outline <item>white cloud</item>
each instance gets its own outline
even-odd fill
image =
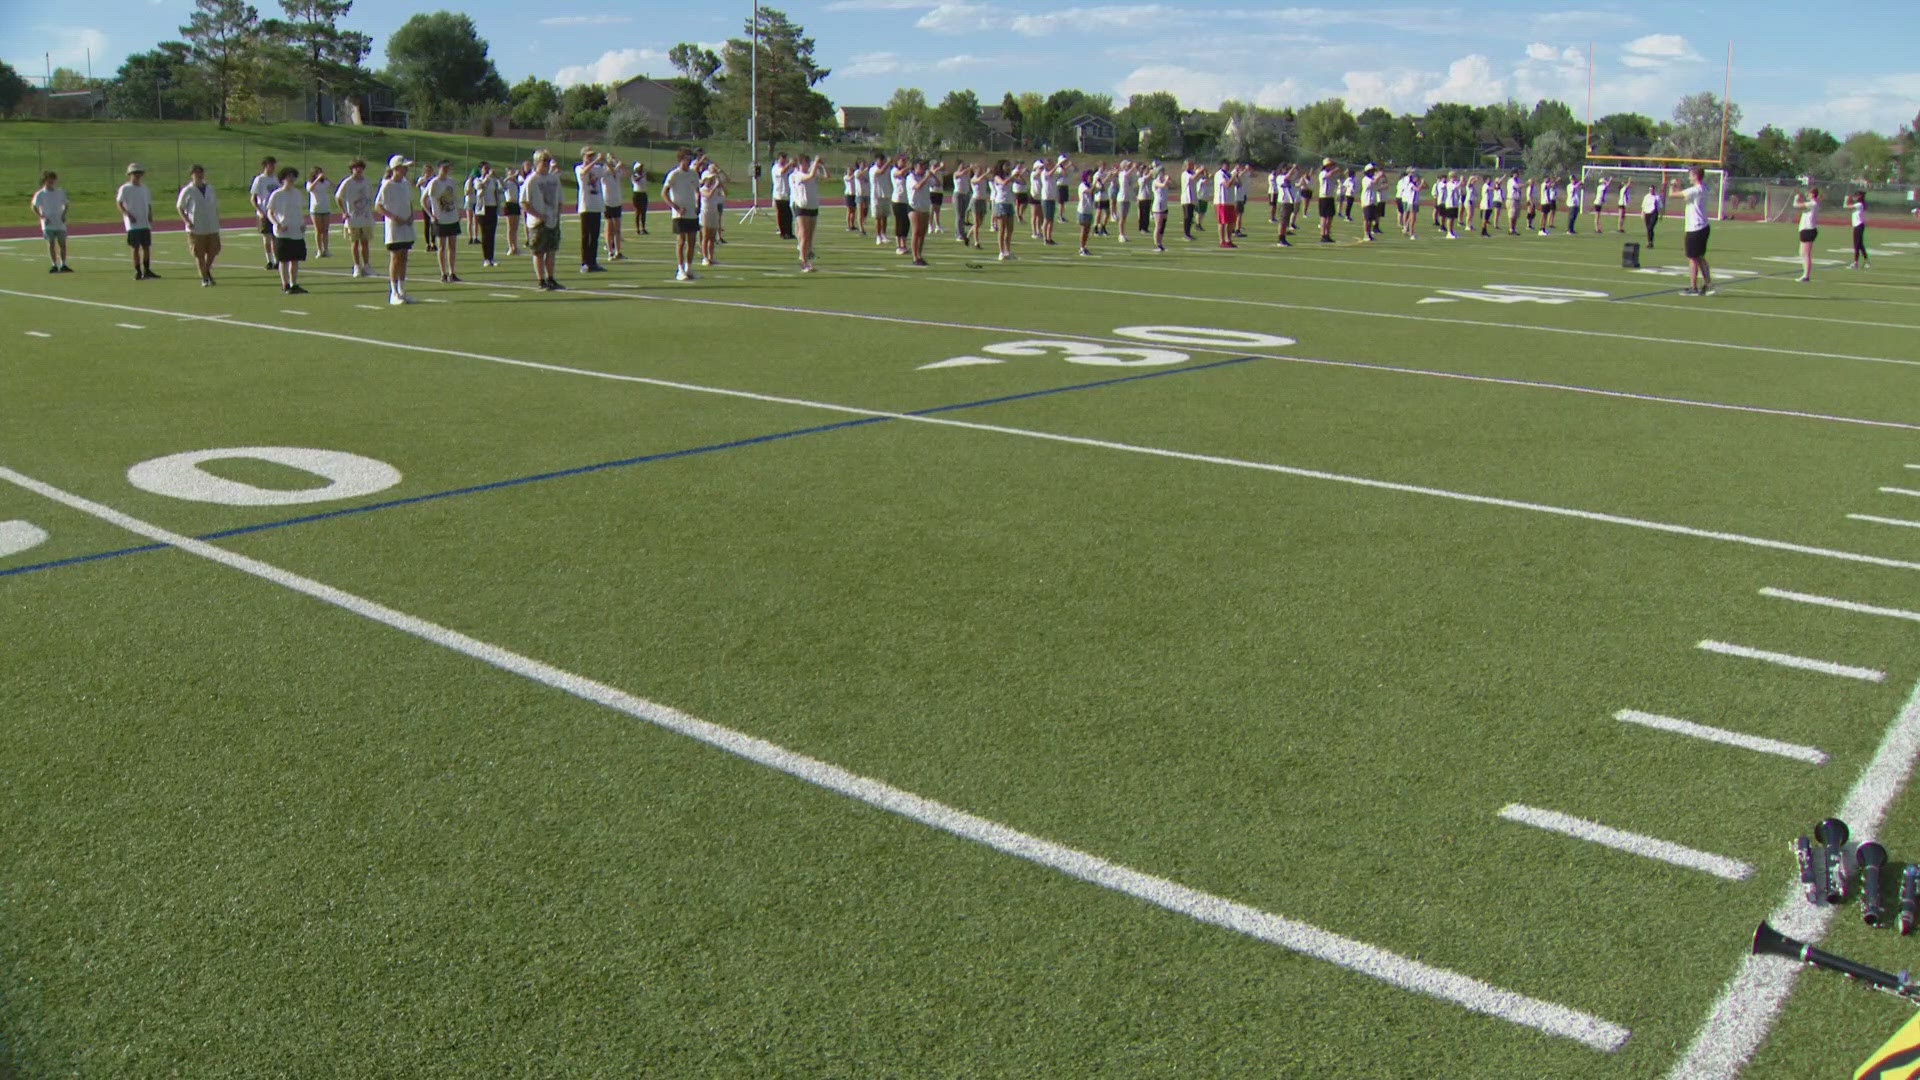
[[[1278,82],[1247,74],[1232,74],[1216,70],[1202,70],[1169,64],[1149,64],[1137,68],[1114,86],[1117,101],[1123,102],[1133,94],[1165,91],[1173,94],[1185,109],[1213,109],[1226,99],[1251,101],[1266,108],[1303,103],[1307,100],[1299,83],[1291,77]]]
[[[1698,62],[1702,59],[1692,48],[1682,36],[1673,34],[1650,34],[1630,41],[1623,47],[1621,61],[1628,66],[1641,68],[1662,66],[1682,62]]]
[[[556,27],[621,24],[633,22],[631,16],[611,15],[575,15],[573,16],[555,16],[538,19],[540,25]]]
[[[666,53],[652,49],[629,48],[608,51],[587,64],[566,66],[559,69],[554,78],[555,83],[562,87],[583,83],[618,83],[639,75],[665,73],[671,70],[671,63]]]
[[[851,64],[835,69],[836,74],[852,78],[867,77],[900,73],[909,70],[909,65],[899,54],[891,52],[870,52],[855,55]]]
[[[1483,105],[1504,100],[1508,94],[1505,80],[1495,75],[1491,61],[1483,54],[1472,54],[1452,62],[1444,79],[1424,95],[1426,103],[1449,102]]]
[[[1556,58],[1558,51],[1553,46],[1539,42],[1528,43],[1526,53],[1529,59],[1540,61],[1549,61]]]
[[[1046,14],[1024,14],[1013,17],[1009,23],[1011,29],[1026,36],[1041,36],[1061,31],[1076,33],[1103,32],[1177,28],[1195,17],[1195,13],[1161,4],[1137,4],[1073,8]]]
[[[1347,71],[1342,76],[1342,95],[1350,111],[1358,112],[1373,106],[1380,106],[1396,112],[1423,112],[1427,89],[1439,79],[1437,73],[1401,69],[1392,71]]]
[[[835,0],[827,4],[825,10],[834,12],[847,11],[884,11],[926,9],[936,6],[937,0]]]
[[[933,64],[934,69],[942,71],[962,70],[966,68],[990,65],[997,62],[991,58],[968,54],[959,54],[952,56],[944,57]]]
[[[988,5],[964,2],[937,2],[914,24],[921,29],[950,33],[974,33],[1006,27],[1011,21],[1007,15]]]

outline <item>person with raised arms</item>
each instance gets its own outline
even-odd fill
[[[769,168],[771,180],[771,197],[775,214],[776,231],[779,239],[794,240],[794,217],[791,199],[789,174],[791,168],[787,153],[781,152],[776,154]]]
[[[479,199],[478,231],[480,235],[482,267],[497,267],[497,232],[500,208],[503,198],[503,185],[489,162],[483,160],[479,165],[479,176],[475,182]]]
[[[523,214],[520,196],[526,181],[533,173],[531,161],[523,161],[519,166],[508,166],[503,183],[501,213],[506,225],[508,247],[507,256],[521,255],[520,240]]]
[[[328,181],[323,167],[315,166],[311,171],[306,184],[309,202],[308,215],[313,229],[315,245],[313,256],[317,258],[330,258],[330,230],[334,207],[334,186]]]
[[[929,189],[929,197],[931,206],[929,231],[936,235],[944,232],[943,209],[946,192],[952,187],[952,177],[943,161],[936,161],[928,169],[934,179]]]
[[[1669,195],[1679,193],[1685,200],[1684,251],[1689,263],[1690,287],[1682,295],[1705,295],[1713,291],[1707,255],[1710,227],[1704,210],[1705,178],[1703,169],[1696,165],[1689,170],[1688,178],[1691,182],[1683,189],[1678,188],[1678,181],[1669,181]],[[1817,196],[1813,201],[1817,211]],[[1810,242],[1804,246],[1810,251]]]
[[[373,213],[383,224],[384,242],[389,254],[388,278],[390,291],[389,304],[397,306],[412,303],[405,289],[408,255],[415,241],[414,218],[414,190],[406,172],[413,162],[397,154],[391,156],[374,200]]]
[[[891,188],[885,155],[876,151],[871,162],[866,169],[866,188],[869,198],[869,207],[874,223],[875,246],[884,246],[889,239],[892,214]]]
[[[1336,201],[1337,175],[1332,159],[1324,159],[1317,180],[1316,189],[1320,222],[1319,243],[1335,243],[1331,233],[1333,221],[1336,215]]]
[[[1811,281],[1813,264],[1813,246],[1818,236],[1817,217],[1820,204],[1818,187],[1809,186],[1805,193],[1795,197],[1794,206],[1801,211],[1798,234],[1803,272],[1797,280],[1803,283]]]
[[[123,218],[127,244],[134,268],[134,277],[136,281],[160,277],[151,271],[151,191],[143,184],[144,168],[137,163],[130,163],[127,169],[127,181],[116,192],[115,203]]]
[[[1594,229],[1596,236],[1604,232],[1604,217],[1607,207],[1607,198],[1611,190],[1613,181],[1611,174],[1602,174],[1597,186],[1593,206]]]
[[[692,268],[700,225],[700,182],[692,167],[692,151],[683,149],[678,152],[675,167],[667,173],[662,182],[662,194],[673,217],[673,229],[676,240],[676,281],[690,281],[695,279]]]
[[[1867,200],[1865,191],[1855,191],[1846,197],[1844,204],[1850,212],[1851,217],[1853,261],[1850,268],[1854,270],[1871,269],[1864,237],[1866,224],[1866,212]]]
[[[40,186],[30,199],[30,205],[40,223],[51,263],[49,273],[72,272],[67,264],[67,228],[68,198],[64,189],[58,186],[57,172],[45,171]]]
[[[795,157],[790,163],[787,176],[801,272],[812,273],[814,252],[813,243],[819,221],[819,179],[824,166],[817,157],[802,154]]]
[[[577,193],[577,209],[581,230],[581,261],[579,273],[605,272],[598,262],[598,251],[601,240],[602,216],[604,209],[603,186],[605,167],[600,155],[590,146],[582,146],[580,163],[574,169]]]
[[[622,208],[627,178],[625,163],[609,152],[603,156],[603,168],[600,178],[605,240],[605,250],[609,261],[624,261],[622,226]]]
[[[546,291],[565,290],[555,276],[557,256],[561,243],[563,188],[553,157],[546,149],[535,151],[531,170],[522,182],[517,199],[525,215],[528,232],[528,244],[538,287]]]
[[[1151,234],[1155,252],[1165,253],[1164,240],[1169,213],[1168,204],[1170,181],[1164,165],[1155,162],[1149,186],[1150,198],[1143,201],[1143,206],[1148,207],[1151,218]]]
[[[1631,177],[1622,177],[1617,195],[1618,221],[1618,233],[1625,234],[1624,224],[1627,216],[1630,203],[1631,190],[1633,186]]]
[[[648,167],[641,161],[637,159],[631,163],[630,181],[633,205],[635,212],[635,236],[648,235],[647,220],[650,198],[650,176]]]
[[[912,266],[923,267],[929,265],[924,258],[924,243],[929,230],[932,213],[932,192],[937,182],[937,176],[925,160],[916,160],[903,177],[909,215],[909,251]]]
[[[298,282],[298,266],[306,260],[308,252],[305,237],[306,220],[310,205],[310,196],[298,186],[299,171],[291,166],[280,169],[278,176],[280,186],[267,198],[268,217],[275,230],[275,253],[283,294],[303,294],[307,292]]]
[[[343,233],[348,242],[352,265],[351,276],[357,278],[371,275],[370,260],[370,240],[374,219],[373,212],[374,188],[365,174],[366,165],[363,159],[356,158],[349,162],[348,174],[337,187],[333,196],[341,211]]]
[[[190,251],[199,272],[202,286],[209,287],[215,284],[212,274],[213,261],[222,249],[221,232],[216,189],[206,182],[204,168],[196,163],[189,169],[189,180],[179,191],[176,198],[176,209],[180,213],[189,242]]]
[[[987,180],[987,194],[992,203],[993,224],[996,233],[998,261],[1008,261],[1014,258],[1011,252],[1011,238],[1016,219],[1011,168],[1004,158],[997,162]]]

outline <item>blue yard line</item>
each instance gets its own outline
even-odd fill
[[[613,460],[294,517],[200,534],[196,539],[210,541],[296,525],[382,510],[615,468],[681,458],[827,432],[895,421],[894,416],[865,416],[852,419],[668,451]],[[1248,356],[1178,367],[922,409],[900,414],[906,416],[925,416],[1244,363],[1258,358]],[[147,544],[0,570],[0,578],[126,555],[165,549],[167,544]]]

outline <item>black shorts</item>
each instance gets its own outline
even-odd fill
[[[605,218],[610,221],[618,221],[621,217],[622,210],[619,204],[608,204],[603,212]]]
[[[130,248],[151,247],[151,228],[140,228],[138,229],[130,229],[126,231],[126,243]]]
[[[1025,192],[1016,193],[1015,200],[1016,204],[1021,207],[1025,207],[1029,205],[1031,201],[1031,196]]]
[[[270,220],[262,217],[258,219],[259,221],[259,232],[264,236],[272,237],[273,233],[273,226]]]
[[[1336,200],[1332,197],[1321,197],[1318,201],[1319,217],[1324,218],[1333,218],[1336,214]]]
[[[845,195],[845,205],[848,210],[856,209],[857,205],[858,197],[852,194]]]
[[[1557,202],[1549,200],[1543,204],[1542,209],[1544,213],[1553,213],[1557,211],[1558,207]]]
[[[274,242],[276,261],[283,262],[294,262],[305,261],[308,256],[305,238],[288,238],[276,237]]]
[[[792,212],[796,217],[809,218],[817,218],[819,214],[818,208],[801,208],[795,207]]]
[[[1809,243],[1813,242],[1817,239],[1818,229],[1803,229],[1799,231],[1799,240],[1803,243]]]
[[[929,193],[932,206],[939,207],[943,205],[944,199],[944,193],[937,191]]]
[[[1684,233],[1684,252],[1686,257],[1690,259],[1700,259],[1706,256],[1711,226],[1697,230],[1691,230]]]
[[[699,221],[694,218],[675,217],[673,223],[673,230],[676,235],[692,235],[699,233]]]
[[[1407,207],[1406,202],[1404,198],[1396,198],[1395,203],[1398,213],[1405,214]]]
[[[457,237],[461,235],[462,227],[457,221],[450,223],[435,223],[434,228],[434,235],[443,238]]]
[[[391,252],[403,252],[411,250],[414,245],[414,241],[401,241],[386,244],[386,249]]]
[[[522,211],[519,202],[505,202],[501,204],[500,212],[503,216],[511,218],[520,216]]]

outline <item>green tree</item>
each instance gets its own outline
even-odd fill
[[[66,67],[57,67],[52,70],[50,78],[50,90],[57,93],[82,91],[88,89],[88,81],[83,73],[75,69]]]
[[[749,37],[728,39],[720,55],[725,74],[719,78],[710,113],[715,128],[723,133],[744,136],[755,110],[750,73],[757,55],[757,137],[771,146],[779,142],[813,141],[834,123],[832,102],[813,88],[831,72],[814,62],[815,41],[805,36],[803,28],[777,9],[758,4],[745,29]]]
[[[1018,95],[1016,101],[1021,119],[1020,131],[1023,144],[1030,148],[1039,147],[1047,141],[1053,117],[1047,107],[1047,99],[1036,91],[1025,91]]]
[[[1529,173],[1537,175],[1566,175],[1576,172],[1585,158],[1580,141],[1559,130],[1548,130],[1530,143],[1525,152],[1525,167]]]
[[[1710,92],[1703,91],[1682,98],[1673,111],[1672,128],[1655,140],[1652,153],[1657,156],[1716,160],[1720,158],[1723,126],[1723,109],[1721,100]],[[1725,130],[1737,130],[1742,116],[1739,105],[1727,102],[1724,111]]]
[[[680,42],[671,47],[667,57],[682,76],[710,89],[722,65],[720,57],[710,50],[692,43]]]
[[[507,91],[507,103],[511,124],[517,128],[536,128],[544,126],[547,116],[561,108],[560,90],[552,82],[532,76],[528,76]]]
[[[1794,133],[1791,153],[1794,169],[1802,174],[1817,177],[1829,176],[1830,157],[1840,148],[1840,142],[1830,133],[1822,129],[1803,126]]]
[[[1741,160],[1740,172],[1747,175],[1781,177],[1793,171],[1792,140],[1783,130],[1773,125],[1765,125],[1757,132]]]
[[[605,141],[611,146],[633,146],[656,135],[649,125],[647,113],[632,103],[624,100],[618,100],[608,113],[605,131]]]
[[[935,138],[930,121],[930,112],[923,93],[915,88],[897,88],[881,112],[881,136],[890,147],[917,157],[923,155],[933,147]]]
[[[12,116],[29,92],[30,86],[20,74],[8,64],[0,61],[0,116]]]
[[[1430,152],[1439,156],[1441,165],[1463,167],[1476,163],[1482,112],[1473,106],[1454,103],[1434,103],[1421,119],[1421,129]]]
[[[327,117],[321,106],[321,95],[331,95],[336,101],[344,95],[355,93],[365,86],[370,75],[362,65],[371,50],[372,39],[364,33],[340,29],[339,22],[351,9],[353,0],[278,0],[286,19],[262,23],[263,33],[285,48],[284,58],[300,77],[302,92],[311,103],[310,113],[314,119],[325,123]]]
[[[505,101],[506,87],[488,54],[489,48],[467,15],[443,11],[412,15],[386,42],[387,75],[411,109],[434,120],[450,118],[470,110],[475,104]]]
[[[1568,105],[1558,100],[1542,99],[1536,103],[1528,117],[1526,125],[1526,134],[1529,142],[1549,132],[1558,132],[1577,143],[1581,141],[1583,126],[1576,118]]]
[[[191,48],[194,61],[208,85],[218,125],[223,128],[228,124],[230,102],[241,88],[257,44],[259,19],[257,9],[241,0],[195,0],[195,11],[180,31]]]
[[[1375,162],[1384,161],[1391,157],[1391,147],[1394,124],[1394,115],[1383,107],[1375,106],[1365,110],[1356,117],[1355,158]]]
[[[1115,120],[1122,147],[1132,143],[1143,156],[1157,157],[1169,151],[1178,132],[1182,113],[1178,100],[1172,93],[1160,91],[1132,95]]]
[[[1325,156],[1325,150],[1338,140],[1355,139],[1358,135],[1358,124],[1341,97],[1333,97],[1315,102],[1300,109],[1296,115],[1295,137],[1300,148],[1310,154]]]
[[[562,126],[574,129],[597,129],[606,127],[610,113],[610,96],[608,87],[600,84],[583,83],[570,86],[561,91],[559,108],[564,118]]]
[[[1021,105],[1010,91],[1004,94],[1001,105],[1002,117],[1010,126],[1011,133],[1016,145],[1022,145],[1024,140],[1024,113]]]
[[[669,122],[676,122],[679,131],[691,138],[703,138],[711,134],[710,112],[717,78],[722,65],[721,58],[711,50],[692,43],[681,42],[673,46],[668,53],[669,60],[682,75],[671,81],[673,90],[669,105]]]
[[[1893,179],[1893,167],[1895,152],[1893,140],[1876,132],[1863,131],[1850,134],[1830,157],[1831,175],[1838,179],[1882,182]]]
[[[954,90],[945,95],[939,105],[934,109],[932,119],[936,132],[946,145],[956,148],[976,148],[982,144],[988,131],[982,117],[982,109],[977,97],[972,90]]]
[[[1424,157],[1424,145],[1418,125],[1411,115],[1402,114],[1394,120],[1389,139],[1389,148],[1385,162],[1399,168],[1404,168],[1429,164]]]

